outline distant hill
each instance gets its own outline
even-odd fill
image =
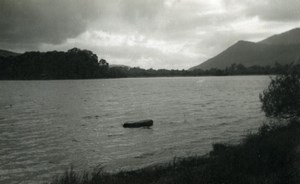
[[[281,34],[275,35],[256,43],[254,42],[243,41],[239,41],[227,49],[216,56],[208,60],[201,64],[194,67],[190,68],[190,70],[201,69],[205,70],[213,68],[224,69],[234,64],[241,64],[247,67],[255,65],[261,66],[272,65],[276,63],[283,64],[288,64],[292,62],[296,63],[300,63],[300,27],[292,30],[285,32]]]
[[[4,57],[15,56],[19,55],[19,53],[17,53],[5,50],[0,49],[0,56]]]
[[[285,45],[296,44],[300,44],[300,28],[296,28],[289,31],[285,32],[281,34],[275,35],[268,38],[259,42],[259,43],[273,45]]]
[[[109,67],[112,68],[124,68],[124,69],[128,70],[132,67],[130,67],[126,65],[120,65],[114,64],[110,64]]]

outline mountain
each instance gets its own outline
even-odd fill
[[[273,45],[285,45],[296,44],[300,44],[300,28],[296,28],[289,31],[285,32],[284,33],[272,36],[258,43]]]
[[[18,53],[17,53],[5,50],[0,49],[0,58],[1,56],[3,57],[16,56],[20,54]]]
[[[205,70],[213,68],[224,69],[234,64],[241,64],[247,67],[255,65],[261,66],[272,65],[276,63],[283,64],[296,63],[300,63],[300,27],[292,30],[276,35],[270,37],[259,42],[239,41],[227,49],[216,56],[206,61],[201,64],[194,67],[190,68],[190,70],[201,69]]]

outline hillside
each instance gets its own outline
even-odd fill
[[[300,28],[296,28],[289,31],[285,32],[281,34],[275,35],[268,38],[259,42],[260,43],[264,44],[277,45],[285,45],[296,44],[300,44]]]
[[[127,70],[128,70],[132,67],[125,65],[112,64],[108,67],[113,68],[121,68]]]
[[[257,43],[253,42],[243,41],[239,41],[227,49],[216,56],[208,60],[201,64],[191,68],[190,70],[201,69],[205,70],[213,68],[225,69],[227,67],[235,63],[237,64],[241,64],[247,67],[255,65],[262,66],[273,65],[276,63],[283,64],[288,64],[292,62],[296,63],[300,63],[300,29],[297,28],[281,34],[272,36]]]
[[[5,50],[0,49],[0,58],[1,56],[3,57],[16,56],[20,54],[18,53],[17,53]]]

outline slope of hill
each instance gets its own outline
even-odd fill
[[[5,50],[0,49],[0,58],[1,56],[3,57],[16,56],[20,54],[18,53],[17,53]]]
[[[132,67],[125,65],[111,64],[108,66],[111,68],[122,68],[128,70]]]
[[[216,56],[208,60],[201,64],[191,68],[190,70],[201,69],[205,69],[203,70],[214,68],[224,69],[229,66],[235,63],[237,64],[241,64],[248,67],[255,65],[263,66],[270,65],[274,65],[275,63],[284,64],[288,64],[292,62],[296,63],[300,63],[300,29],[297,28],[278,35],[272,36],[260,42],[254,43],[255,42],[240,41],[230,47]]]
[[[300,28],[296,28],[289,31],[285,32],[281,34],[275,35],[268,38],[259,42],[259,43],[273,45],[283,45],[296,44],[300,44]]]

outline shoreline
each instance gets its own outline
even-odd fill
[[[245,136],[239,144],[235,145],[224,143],[217,143],[213,144],[213,150],[206,155],[181,158],[174,158],[173,161],[165,164],[159,164],[135,170],[123,171],[112,173],[106,172],[101,168],[96,168],[90,172],[75,172],[72,168],[63,175],[55,177],[50,184],[83,183],[154,183],[160,184],[169,183],[226,183],[230,184],[241,183],[291,183],[298,183],[299,169],[295,163],[300,163],[299,156],[297,157],[296,149],[300,144],[300,119],[297,120],[291,120],[287,125],[271,123],[262,125],[259,129],[257,133],[251,133]]]

